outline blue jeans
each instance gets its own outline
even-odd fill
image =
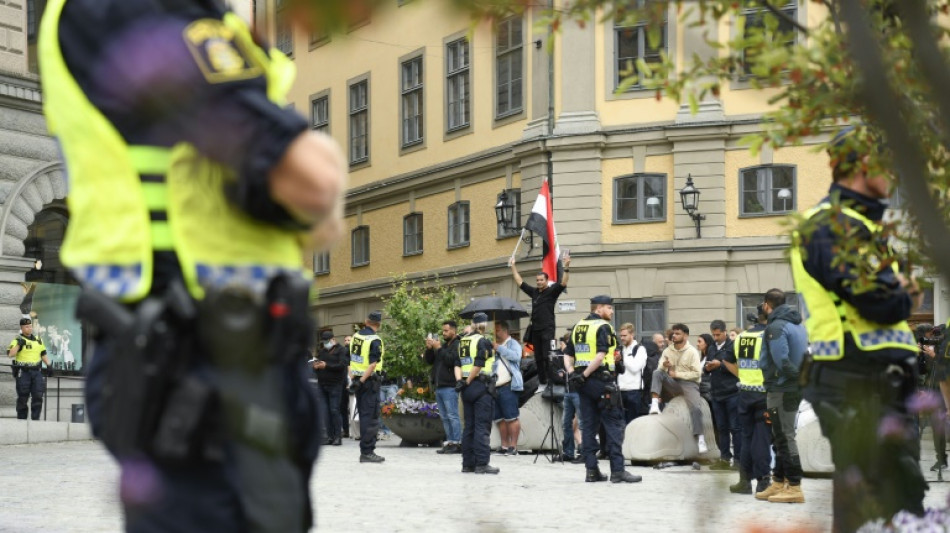
[[[393,384],[394,385],[381,385],[379,392],[379,404],[381,405],[386,402],[395,398],[397,392],[399,387]],[[392,431],[380,420],[379,425],[382,432],[388,435],[392,435]]]
[[[641,401],[642,390],[631,390],[627,391],[621,391],[623,406],[625,426],[640,415]]]
[[[721,459],[727,461],[735,457],[737,461],[741,460],[742,438],[742,429],[738,412],[738,393],[723,400],[715,400],[711,403],[714,418],[717,422],[717,427]],[[730,452],[730,444],[735,453]]]
[[[436,399],[446,436],[446,442],[453,443],[461,443],[461,423],[459,415],[459,399],[458,394],[453,387],[442,387],[436,389]]]
[[[580,408],[580,401],[578,392],[566,392],[563,401],[563,439],[562,446],[564,455],[575,456],[575,443],[573,427],[573,421],[576,414],[579,414]]]

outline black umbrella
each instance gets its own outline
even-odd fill
[[[475,313],[481,312],[486,314],[493,320],[505,320],[522,318],[530,315],[521,304],[511,298],[491,296],[476,299],[471,302],[461,311],[459,316],[463,318],[472,318]]]

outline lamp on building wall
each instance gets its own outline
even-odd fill
[[[680,192],[681,200],[683,208],[696,224],[697,238],[701,238],[701,223],[706,217],[698,212],[698,203],[700,194],[699,190],[695,188],[690,173],[685,187]]]
[[[514,229],[513,219],[514,217],[514,205],[510,204],[507,190],[503,190],[498,197],[498,201],[495,207],[496,221],[505,229]]]

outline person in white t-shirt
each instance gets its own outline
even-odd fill
[[[647,350],[635,340],[636,328],[632,323],[625,323],[619,329],[620,349],[623,359],[625,371],[617,376],[617,380],[623,401],[625,424],[628,424],[640,414],[641,397],[643,393],[643,371],[647,362]]]

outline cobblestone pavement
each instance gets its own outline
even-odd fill
[[[358,463],[358,443],[348,439],[341,447],[324,447],[313,483],[320,531],[494,532],[603,530],[634,531],[703,531],[716,532],[757,531],[830,531],[831,480],[806,478],[803,483],[807,504],[770,504],[727,492],[727,485],[734,482],[737,474],[692,470],[688,465],[660,470],[644,467],[627,467],[645,478],[638,484],[583,483],[583,465],[551,464],[542,456],[535,464],[533,455],[492,458],[492,464],[502,468],[499,476],[460,474],[460,456],[438,456],[432,448],[400,448],[396,438],[380,442],[377,452],[388,458],[382,465]],[[115,492],[116,466],[100,445],[92,442],[0,447],[0,531],[21,533],[38,532],[120,532],[122,521]],[[946,502],[950,491],[950,483],[934,483],[928,493],[926,504],[932,507]],[[580,510],[594,502],[595,514]]]

